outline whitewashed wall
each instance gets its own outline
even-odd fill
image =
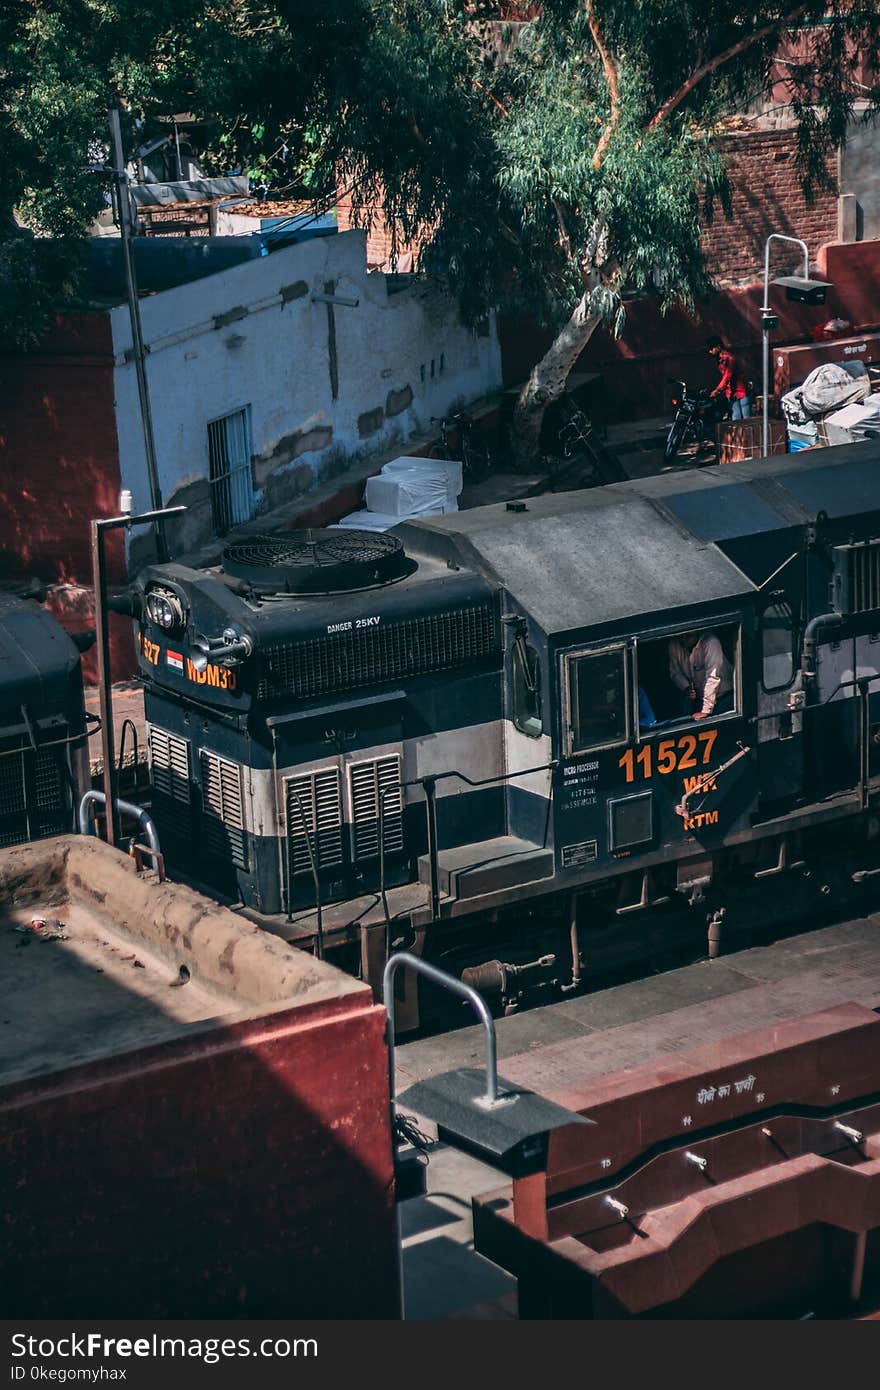
[[[207,422],[248,405],[251,409],[256,511],[303,495],[350,460],[385,450],[429,428],[429,421],[500,386],[500,351],[493,317],[482,335],[461,326],[454,303],[431,281],[415,280],[401,292],[389,294],[385,276],[365,273],[365,233],[355,231],[310,240],[184,286],[143,298],[141,307],[161,488],[166,505],[181,500],[191,506],[186,539],[192,543],[211,535]],[[122,486],[131,489],[135,508],[148,508],[149,501],[135,372],[130,360],[131,334],[126,306],[112,310],[117,422]],[[333,281],[337,296],[359,300],[357,308],[334,307],[338,397],[332,395],[327,305],[310,299]]]

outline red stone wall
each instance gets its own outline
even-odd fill
[[[0,354],[0,579],[34,575],[49,584],[48,606],[65,629],[75,631],[95,625],[91,583],[90,521],[118,513],[120,480],[114,394],[112,341],[109,314],[95,312],[58,316],[37,351],[24,354]],[[113,679],[128,679],[136,672],[130,621],[111,616],[111,660]],[[110,586],[126,583],[123,533],[115,531],[105,538]],[[85,684],[96,681],[95,648],[83,657]]]
[[[24,354],[0,354],[0,577],[35,575],[49,582],[89,583],[91,575],[89,522],[93,517],[111,515],[118,511],[120,479],[113,387],[113,358],[109,315],[101,312],[59,316],[38,351]],[[108,547],[111,580],[124,579],[122,541],[115,538]]]
[[[398,1267],[394,1215],[384,1009],[349,998],[277,1013],[133,1051],[0,1089],[0,1186],[11,1195],[0,1234],[0,1270],[5,1316],[81,1318],[296,1317],[393,1318],[398,1315]]]
[[[774,231],[806,241],[813,261],[820,245],[837,239],[837,193],[819,192],[811,205],[806,201],[796,167],[796,145],[794,131],[749,131],[728,136],[723,143],[732,193],[732,217],[729,221],[720,207],[716,207],[713,221],[705,227],[703,242],[711,275],[720,284],[749,284],[763,279],[764,249],[766,238]],[[771,265],[776,274],[799,267],[802,261],[799,249],[782,245],[773,248]],[[836,179],[836,155],[828,163],[829,174]]]

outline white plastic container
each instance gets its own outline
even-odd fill
[[[446,482],[449,510],[457,510],[457,500],[462,490],[463,483],[462,462],[457,460],[428,459],[416,456],[402,456],[384,465],[381,474],[385,476],[413,475],[425,478],[442,476]]]
[[[382,473],[367,480],[365,492],[365,501],[370,511],[402,518],[443,513],[450,509],[447,477],[440,473],[428,474],[411,470],[401,470],[390,474]]]

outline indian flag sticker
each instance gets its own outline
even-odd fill
[[[166,652],[166,660],[167,664],[182,673],[184,669],[183,655],[168,648]]]

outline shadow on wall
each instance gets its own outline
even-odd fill
[[[113,971],[99,971],[81,938],[89,928],[75,916],[68,941],[48,945],[15,932],[9,917],[0,918],[0,955],[7,988],[17,984],[18,1001],[3,1006],[22,1014],[15,1040],[19,1058],[8,1057],[0,1083],[0,1185],[16,1199],[7,1205],[0,1235],[0,1271],[6,1316],[79,1318],[396,1317],[397,1262],[392,1195],[383,1012],[369,1003],[332,996],[263,1015],[266,1006],[220,996],[191,1014],[163,1011],[156,992],[123,988],[118,977],[131,969],[124,954]],[[23,894],[19,865],[15,896],[19,906],[47,902],[46,882]],[[53,912],[64,919],[70,908],[56,878]],[[49,984],[59,1004],[57,1015],[40,1007]],[[156,957],[150,957],[159,990],[164,986]],[[179,979],[168,964],[168,995]],[[33,1074],[42,1050],[43,1074]],[[108,946],[126,940],[120,931]]]

